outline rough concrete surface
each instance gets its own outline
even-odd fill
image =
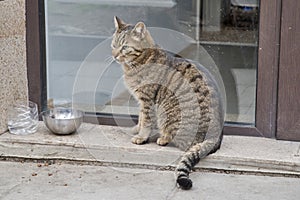
[[[141,145],[135,145],[130,142],[131,135],[127,134],[128,128],[105,126],[84,123],[77,133],[66,136],[58,136],[49,132],[41,121],[38,132],[30,135],[22,136],[13,135],[8,132],[0,136],[0,199],[73,199],[190,199],[210,199],[214,200],[255,199],[290,200],[299,199],[300,193],[300,160],[299,155],[300,143],[262,138],[234,136],[225,136],[220,150],[200,161],[194,172],[190,176],[193,181],[193,188],[189,191],[183,191],[178,189],[175,184],[174,169],[178,160],[183,152],[171,146],[162,147],[152,143]]]
[[[139,165],[139,167],[157,168],[176,165],[183,152],[169,145],[164,147],[157,145],[153,142],[143,145],[135,145],[130,142],[132,135],[128,134],[129,129],[127,128],[108,126],[102,126],[84,123],[76,134],[65,136],[58,136],[53,134],[48,131],[41,121],[38,131],[32,135],[22,136],[13,135],[8,132],[0,136],[0,150],[1,154],[0,158],[21,158],[41,160],[61,160],[91,162],[119,165]],[[252,137],[230,136],[225,136],[220,150],[204,159],[195,168],[204,169],[232,170],[252,172],[263,172],[285,174],[300,175],[300,142],[280,141],[272,139]]]
[[[55,199],[72,200],[81,200],[85,199],[96,200],[108,200],[137,199],[162,200],[166,199],[175,200],[187,199],[220,200],[251,200],[255,199],[270,200],[295,200],[299,199],[300,193],[300,179],[292,178],[274,177],[270,177],[247,175],[239,175],[212,173],[193,173],[192,178],[194,182],[193,188],[189,191],[185,191],[178,189],[175,185],[174,174],[169,171],[157,171],[141,169],[133,169],[93,166],[82,165],[56,164],[45,166],[45,164],[29,163],[0,162],[0,199],[7,200],[24,199],[36,199],[51,200]]]
[[[7,108],[13,104],[17,100],[26,100],[28,95],[27,82],[26,52],[26,41],[25,37],[26,32],[25,27],[25,0],[7,0],[5,1],[0,1],[0,113],[1,111],[0,120],[0,134],[7,130]]]

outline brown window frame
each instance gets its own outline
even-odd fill
[[[44,24],[44,0],[40,1],[25,0],[26,18],[26,41],[27,69],[28,87],[29,99],[37,103],[39,108],[39,110],[43,110],[47,100],[47,82],[44,77],[46,77],[46,60],[45,44],[45,32],[43,22]]]
[[[299,35],[300,29],[300,15],[299,11],[300,7],[300,3],[299,0],[291,0],[289,1],[282,1],[281,18],[280,47],[279,71],[278,86],[277,121],[277,125],[276,138],[286,140],[300,141],[300,94],[299,86],[300,84],[300,72],[299,68],[300,62],[300,39]]]
[[[245,126],[237,124],[224,125],[224,134],[233,135],[260,136],[274,138],[276,133],[277,96],[280,39],[281,0],[276,0],[272,1],[260,0],[260,14],[259,35],[257,76],[256,115],[254,126]],[[45,109],[47,98],[46,87],[45,42],[44,17],[44,1],[38,1],[26,0],[26,23],[27,61],[29,92],[29,98],[33,101],[38,103],[40,109]],[[99,114],[96,119],[92,115],[85,118],[86,121],[96,121],[100,124],[109,125],[116,125],[114,118],[118,118],[118,125],[122,125],[126,126],[128,121],[137,121],[137,116],[128,116],[103,114]]]

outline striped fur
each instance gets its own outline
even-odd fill
[[[189,174],[193,168],[201,159],[217,150],[220,146],[222,138],[222,132],[224,117],[224,113],[217,85],[208,71],[200,65],[189,60],[177,57],[157,46],[143,23],[139,22],[135,26],[127,24],[115,16],[115,24],[116,30],[112,42],[112,55],[123,66],[125,81],[129,90],[138,101],[140,105],[139,121],[137,126],[133,128],[133,132],[137,134],[132,138],[132,142],[136,144],[142,144],[148,141],[149,137],[153,134],[159,133],[160,137],[156,140],[158,145],[165,145],[172,143],[181,149],[186,151],[179,162],[176,170],[177,184],[183,189],[190,189],[192,186],[192,182],[189,178]]]

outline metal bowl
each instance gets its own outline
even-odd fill
[[[68,108],[55,108],[42,112],[41,114],[44,122],[47,128],[52,132],[56,134],[63,135],[71,134],[72,133],[78,130],[83,120],[83,113],[82,111]]]

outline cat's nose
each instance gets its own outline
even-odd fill
[[[115,59],[116,58],[118,54],[116,49],[113,49],[112,51],[112,55]]]

